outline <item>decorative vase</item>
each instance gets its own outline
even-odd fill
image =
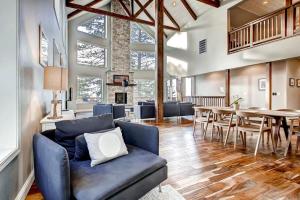
[[[240,106],[240,104],[233,104],[234,110],[239,110]]]

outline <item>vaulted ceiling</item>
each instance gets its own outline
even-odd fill
[[[106,14],[106,15],[125,19],[138,22],[143,24],[150,25],[154,30],[155,6],[155,0],[130,0],[131,3],[130,7],[125,5],[125,0],[116,0],[123,6],[125,15],[119,16],[119,13],[111,13],[102,9],[105,6],[111,2],[111,0],[67,0],[68,13],[68,17],[70,20],[78,16],[82,13],[84,13],[80,11],[86,11],[98,14]],[[186,24],[191,21],[195,20],[204,13],[210,9],[217,9],[220,5],[220,0],[164,0],[165,11],[164,20],[165,30],[165,34],[167,35],[171,34],[175,31],[179,31]]]

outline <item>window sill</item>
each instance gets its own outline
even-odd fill
[[[10,148],[0,148],[0,172],[17,156],[19,154],[20,150],[15,148],[16,149]]]

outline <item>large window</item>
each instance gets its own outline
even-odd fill
[[[131,23],[131,43],[135,43],[150,44],[155,44],[155,42],[154,38],[149,35],[148,33],[141,29],[139,25],[135,23]]]
[[[84,33],[94,36],[102,38],[106,38],[106,17],[102,15],[100,15],[87,21],[81,24],[77,27],[77,30]]]
[[[93,103],[102,102],[103,100],[103,83],[101,79],[97,77],[88,77],[78,76],[77,79],[77,103]]]
[[[167,89],[166,87],[167,93],[167,97],[168,101],[176,101],[177,99],[177,80],[175,79],[171,79],[173,80],[167,80]]]
[[[131,69],[134,70],[155,70],[155,56],[154,52],[149,52],[135,51],[131,51]]]
[[[106,49],[100,47],[95,45],[80,41],[77,41],[77,63],[79,64],[93,66],[101,67],[105,67],[106,63]]]
[[[135,102],[149,100],[154,100],[155,96],[155,82],[154,80],[138,79],[134,81],[138,84],[136,85],[138,86],[134,87],[134,98]]]
[[[192,78],[188,77],[190,78],[185,78],[185,96],[192,96]]]

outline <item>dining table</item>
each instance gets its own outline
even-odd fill
[[[240,111],[258,114],[269,118],[274,119],[275,123],[274,124],[275,128],[274,133],[275,146],[277,147],[278,139],[280,132],[281,125],[284,131],[286,139],[288,138],[289,134],[293,134],[289,132],[288,119],[293,119],[300,118],[300,112],[283,111],[273,110],[263,110],[243,109],[239,109]],[[222,107],[204,106],[194,106],[194,109],[197,110],[197,108],[202,109],[212,110],[215,109],[230,111],[231,112],[235,115],[237,110],[233,108],[229,107]]]

